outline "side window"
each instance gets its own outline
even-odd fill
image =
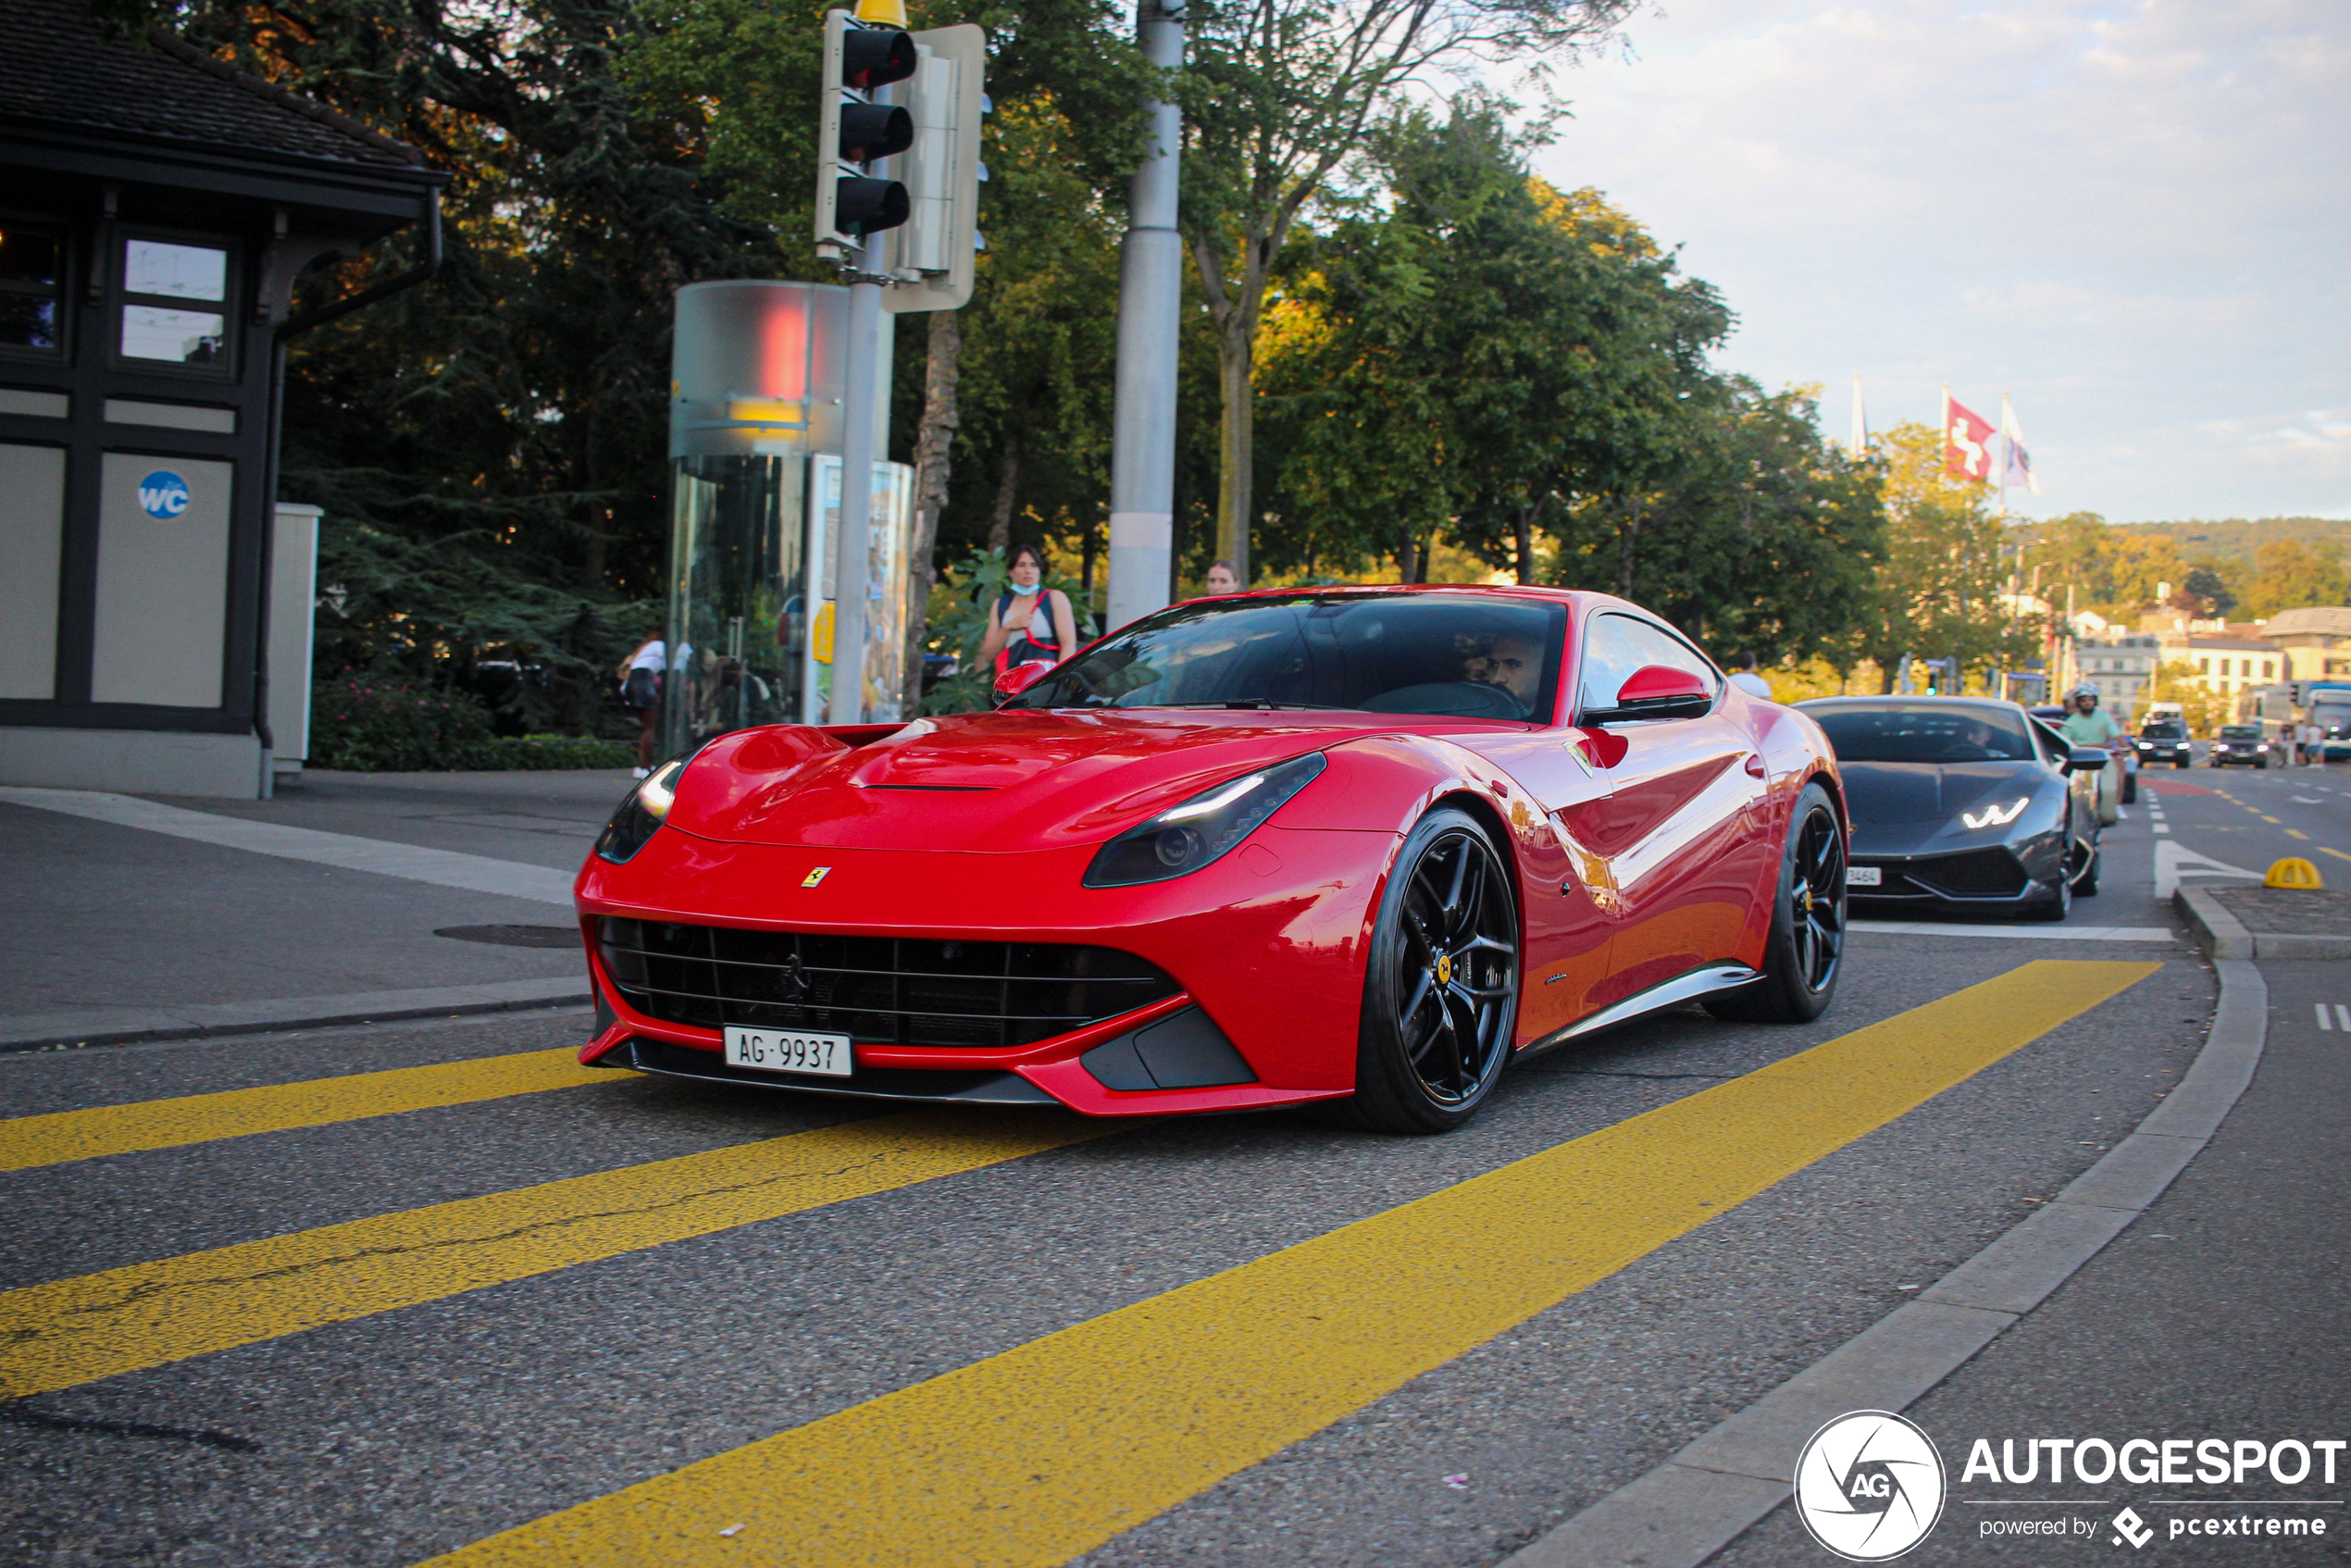
[[[60,230],[0,222],[0,349],[22,355],[54,359],[61,355],[63,326],[61,302],[65,260],[64,234]]]
[[[229,253],[227,248],[133,235],[121,241],[116,356],[122,361],[227,370],[230,367],[229,338],[231,296]]]
[[[1720,692],[1723,678],[1709,661],[1679,639],[1647,621],[1616,613],[1595,616],[1587,625],[1578,692],[1578,706],[1583,712],[1613,707],[1623,682],[1643,666],[1661,665],[1696,674],[1711,694]]]

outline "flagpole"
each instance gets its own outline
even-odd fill
[[[1867,448],[1867,427],[1864,408],[1861,373],[1857,370],[1853,376],[1853,413],[1849,454],[1857,461],[1864,457]]]
[[[2009,454],[2004,450],[2000,456],[1997,508],[1995,516],[2004,519],[2006,513],[2006,493]],[[2006,433],[2012,418],[2008,393],[2004,392],[2002,402],[2002,422],[2000,440],[2005,443],[2011,440]]]

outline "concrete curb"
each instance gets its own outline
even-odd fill
[[[2182,886],[2175,890],[2174,902],[2190,927],[2195,941],[2216,959],[2310,961],[2351,958],[2351,936],[2252,932],[2220,902],[2208,889]]]
[[[0,1053],[138,1041],[201,1038],[314,1027],[588,1003],[591,1000],[585,976],[239,1002],[136,1009],[68,1009],[0,1019]]]
[[[2215,963],[2222,991],[2206,1044],[2185,1078],[2135,1130],[2045,1206],[1905,1305],[1691,1443],[1659,1466],[1603,1498],[1506,1561],[1505,1568],[1696,1568],[1791,1497],[1794,1464],[1804,1442],[1828,1420],[1855,1410],[1903,1411],[2044,1300],[2159,1196],[2209,1140],[2252,1078],[2266,1042],[2267,985],[2252,962],[2223,957]]]

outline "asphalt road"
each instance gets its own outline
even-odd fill
[[[31,1563],[410,1564],[519,1530],[477,1562],[1494,1564],[1847,1340],[2033,1212],[2155,1107],[2201,1047],[2216,982],[2185,941],[2096,941],[1970,932],[1854,937],[1837,1004],[1812,1026],[1744,1027],[1677,1011],[1522,1066],[1466,1132],[1433,1141],[1369,1138],[1289,1113],[1104,1126],[1064,1116],[963,1117],[565,1069],[588,1019],[578,1010],[0,1057],[0,1193],[13,1222],[0,1266],[1,1560]],[[2150,1217],[1922,1407],[1934,1434],[2152,1422],[2180,1433],[2341,1425],[2343,1328],[2339,1118],[2346,1051],[2307,1027],[2279,1049],[2220,1143]],[[2077,905],[2073,926],[2171,926],[2155,892],[2162,840],[2258,867],[2265,840],[2350,849],[2351,784],[2298,774],[2216,778],[2165,776],[2110,837],[2104,892]],[[297,963],[356,964],[304,943],[430,942],[429,922],[516,915],[491,897],[247,858],[289,914],[266,935]],[[251,809],[269,820],[554,865],[575,846],[513,852],[527,828],[452,818],[590,814],[580,799],[415,800],[394,825],[365,793]],[[1568,1183],[1577,1256],[1521,1255],[1526,1172]],[[0,809],[22,850],[111,865],[153,845],[110,840]],[[1739,1563],[1827,1562],[1781,1513],[1725,1554]],[[1884,1071],[1918,1079],[1896,1094],[1855,1068],[1850,1036],[1890,1020]],[[151,870],[145,898],[186,877],[238,880],[237,852],[191,846],[230,860]],[[2153,1384],[2123,1374],[2186,1346],[2197,1370]],[[1282,1351],[1232,1389],[1215,1376],[1263,1343]],[[1746,1123],[1703,1124],[1714,1103],[1757,1106]],[[1650,1212],[1666,1187],[1695,1207],[1682,1219]],[[1761,1072],[1822,1046],[1802,1079]],[[683,1533],[656,1541],[628,1533],[656,1515]],[[1956,1511],[1933,1547],[1963,1557]],[[1469,1260],[1430,1289],[1429,1257]],[[956,1543],[991,1530],[992,1558]]]

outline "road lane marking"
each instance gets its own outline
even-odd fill
[[[22,787],[0,787],[0,802],[260,853],[518,899],[571,906],[574,873],[495,858],[187,810],[116,793]]]
[[[2345,860],[2351,861],[2351,854],[2327,846],[2319,846],[2320,852],[2336,858]]]
[[[574,1047],[389,1070],[0,1120],[0,1172],[374,1117],[624,1079],[621,1073],[579,1066]]]
[[[2033,925],[1949,922],[1848,920],[1847,930],[1855,934],[2041,940],[2172,942],[2177,934],[2168,927],[2105,927],[2039,924]]]
[[[0,1398],[19,1398],[362,1317],[974,1170],[1105,1134],[1118,1126],[1062,1114],[994,1114],[960,1109],[902,1114],[246,1242],[0,1293]]]
[[[2158,971],[2155,964],[2041,961],[1454,1187],[968,1366],[435,1557],[430,1568],[665,1568],[787,1560],[798,1568],[966,1563],[1012,1568],[1064,1563],[1350,1414],[1810,1165]]]
[[[2285,836],[2303,841],[2309,841],[2309,835],[2297,829],[2288,828]]]

